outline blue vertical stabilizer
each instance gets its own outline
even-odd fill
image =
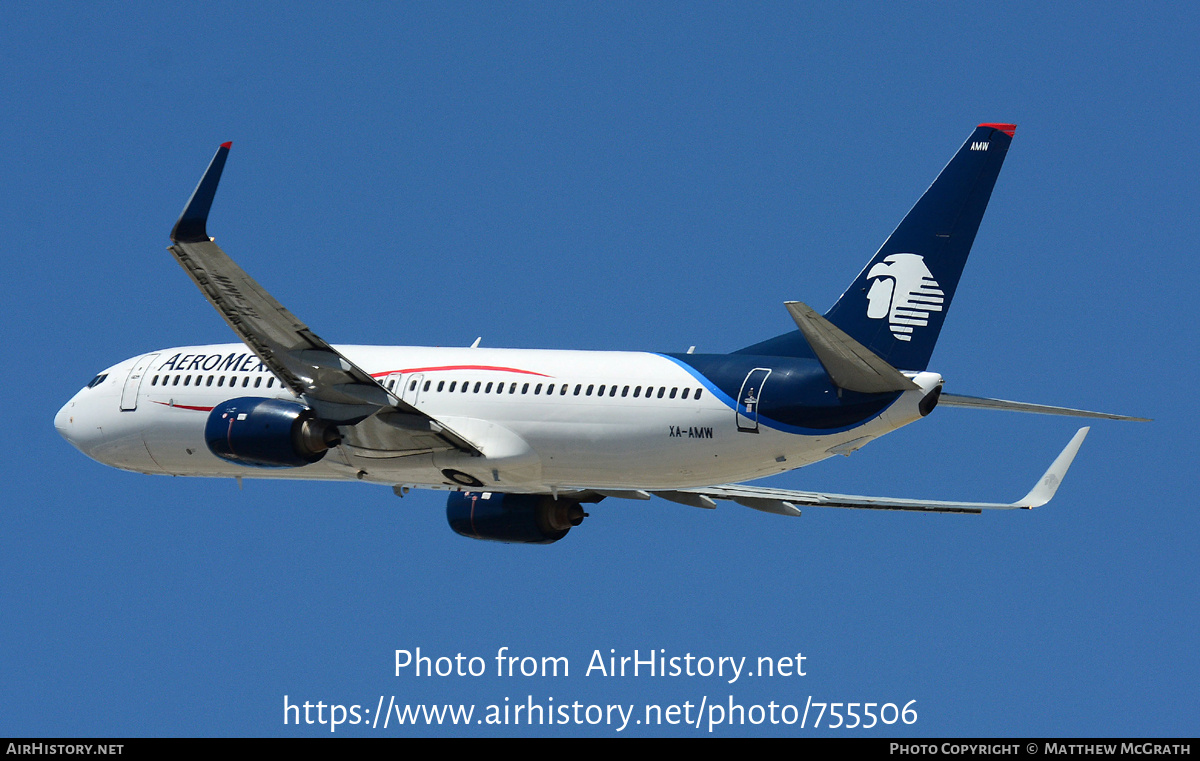
[[[1014,132],[1015,124],[980,124],[846,291],[825,315],[827,320],[893,366],[905,371],[926,369]],[[744,348],[739,353],[773,356],[813,356],[799,330]]]

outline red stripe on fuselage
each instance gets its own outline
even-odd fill
[[[554,377],[545,374],[508,367],[477,365],[455,365],[451,366],[444,366],[411,368],[372,373],[371,376],[377,378],[386,376],[395,373],[410,373],[461,370],[474,370],[507,372],[532,375],[542,377]]]
[[[203,411],[208,412],[213,410],[213,407],[183,405],[181,404],[175,404],[153,400],[150,400],[154,403],[166,406],[195,411]]]

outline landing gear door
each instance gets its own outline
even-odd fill
[[[759,425],[758,421],[764,385],[772,370],[767,368],[756,368],[749,372],[743,383],[737,400],[736,413],[737,430],[741,432],[754,433],[759,433]]]
[[[417,404],[424,380],[423,374],[418,373],[409,375],[403,379],[401,397],[403,401],[415,407]]]
[[[124,411],[132,411],[137,409],[137,399],[142,381],[147,370],[158,354],[150,354],[138,360],[128,375],[124,385],[121,398],[120,409]]]

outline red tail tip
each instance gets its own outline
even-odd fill
[[[230,141],[221,144],[220,148],[230,149],[232,145],[232,141]]]
[[[1014,136],[1017,125],[1013,124],[997,123],[986,123],[978,125],[978,127],[991,128],[996,129],[1006,134],[1010,137]]]

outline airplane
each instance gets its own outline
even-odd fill
[[[221,144],[171,232],[171,253],[240,339],[238,343],[172,347],[138,355],[103,370],[58,411],[54,426],[71,444],[99,463],[138,473],[230,478],[252,477],[365,481],[392,486],[399,497],[413,488],[448,490],[447,519],[453,530],[466,537],[513,543],[553,544],[589,516],[583,507],[607,498],[649,500],[652,496],[708,510],[722,500],[782,516],[799,516],[804,506],[979,514],[985,509],[1037,508],[1052,499],[1089,429],[1081,427],[1025,497],[1010,503],[934,501],[796,491],[742,483],[845,454],[930,414],[938,405],[1121,420],[1142,418],[943,392],[943,377],[926,369],[1015,130],[1013,124],[980,123],[835,304],[823,316],[801,302],[784,303],[797,329],[726,354],[496,349],[479,347],[335,346],[325,342],[239,267],[207,234],[207,220],[232,143]]]

